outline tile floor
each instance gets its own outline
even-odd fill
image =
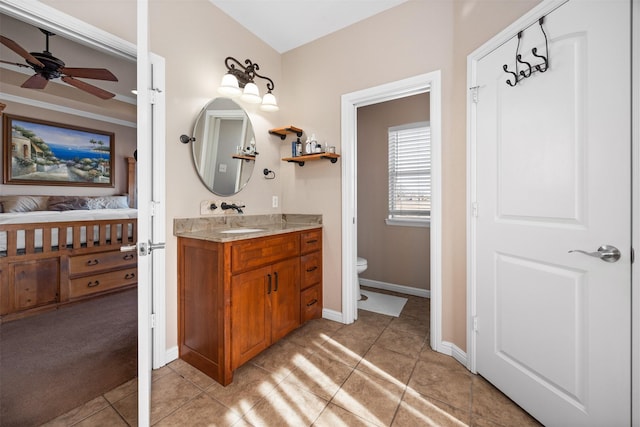
[[[536,421],[481,377],[473,375],[452,358],[432,351],[428,345],[429,329],[429,300],[407,295],[408,301],[399,318],[360,311],[358,321],[348,326],[320,318],[309,322],[237,370],[232,384],[225,388],[181,360],[174,361],[153,373],[151,421],[154,426],[350,426],[539,426]],[[50,422],[46,426],[137,426],[137,381],[133,380]]]

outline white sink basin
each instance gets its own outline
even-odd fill
[[[251,233],[254,232],[264,231],[264,229],[254,228],[233,228],[229,229],[220,231],[220,233],[227,234]]]

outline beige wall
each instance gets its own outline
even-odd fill
[[[443,339],[466,350],[466,56],[536,4],[538,0],[524,1],[476,0],[450,2],[413,0],[309,44],[284,54],[282,67],[285,86],[282,115],[287,121],[314,131],[319,138],[328,140],[340,149],[340,96],[344,94],[436,70],[442,72],[442,133],[443,255],[442,282],[443,312],[442,325]],[[326,239],[324,287],[326,307],[335,310],[341,310],[341,197],[340,172],[328,165],[320,164],[310,168],[283,168],[283,197],[289,210],[317,211],[324,214]]]
[[[258,173],[238,197],[247,203],[247,214],[280,211],[271,209],[271,195],[280,195],[283,208],[287,212],[319,213],[324,215],[324,279],[325,307],[341,312],[341,192],[340,163],[310,162],[302,168],[278,160],[290,153],[289,145],[265,133],[269,128],[294,124],[341,150],[340,133],[340,98],[343,94],[436,70],[442,71],[443,267],[443,339],[452,342],[462,349],[466,348],[466,62],[467,55],[539,2],[535,0],[461,0],[452,2],[413,0],[304,46],[280,55],[206,1],[150,0],[151,50],[166,58],[167,74],[167,235],[171,236],[171,221],[176,217],[198,216],[198,202],[212,196],[200,183],[193,170],[189,147],[178,143],[179,134],[190,132],[199,109],[213,96],[223,72],[223,57],[250,58],[259,63],[263,72],[275,80],[281,111],[270,115],[250,111],[258,141],[260,154],[256,166],[257,171],[267,166],[276,172],[276,180],[266,181]],[[167,257],[167,347],[177,345],[176,240],[168,236]],[[131,10],[131,0],[115,3],[107,21],[87,13],[88,22],[131,41],[131,28],[121,26],[116,11]],[[105,1],[93,0],[85,3],[103,5]],[[58,0],[62,5],[78,2]],[[57,0],[46,0],[50,4],[56,5]]]
[[[388,214],[388,127],[429,120],[429,94],[425,93],[391,101],[384,102],[359,108],[357,112],[357,168],[358,198],[357,203],[358,255],[367,259],[368,268],[360,277],[385,283],[413,287],[421,289],[429,289],[430,259],[430,228],[387,225],[384,221]]]
[[[197,116],[202,108],[209,100],[218,96],[216,90],[225,71],[224,60],[228,55],[242,61],[248,58],[259,64],[261,73],[272,78],[275,83],[274,93],[278,98],[286,84],[281,77],[281,58],[279,54],[246,30],[206,0],[180,1],[151,0],[150,5],[150,50],[166,59],[166,118],[166,151],[167,231],[166,270],[167,348],[177,346],[177,241],[173,236],[172,223],[174,218],[200,217],[200,202],[204,200],[221,200],[225,198],[210,193],[201,182],[195,171],[192,160],[191,146],[180,143],[178,139],[181,134],[191,134]],[[279,117],[287,117],[276,113],[265,113],[253,106],[247,109],[254,128],[258,153],[253,176],[245,188],[237,195],[225,199],[239,201],[246,205],[245,214],[270,213],[281,213],[281,208],[271,208],[272,194],[281,198],[281,186],[284,178],[281,172],[280,150],[281,144],[280,139],[269,135],[268,129],[290,124],[288,118],[284,121]],[[276,172],[275,180],[265,180],[261,172],[266,167]]]

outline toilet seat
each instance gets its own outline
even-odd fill
[[[357,273],[359,274],[363,272],[367,269],[368,265],[367,266],[367,261],[366,259],[361,257],[357,257],[357,266],[356,264],[357,269]]]

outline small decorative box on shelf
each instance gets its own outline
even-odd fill
[[[282,140],[285,140],[287,134],[292,133],[296,134],[296,136],[301,137],[304,132],[303,130],[292,125],[290,125],[290,126],[278,128],[270,129],[268,133],[279,136]]]
[[[318,154],[313,154],[291,157],[283,158],[282,161],[293,163],[298,163],[299,166],[303,167],[306,161],[311,161],[323,159],[326,159],[335,164],[340,156],[341,155],[333,153],[316,153]]]

